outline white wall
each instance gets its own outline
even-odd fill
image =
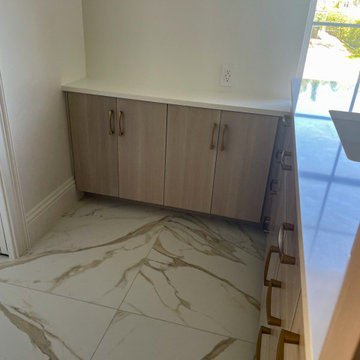
[[[156,87],[165,87],[197,90],[234,92],[243,97],[253,97],[290,99],[290,80],[296,73],[310,0],[150,0],[83,0],[83,8],[87,70],[88,77],[111,79],[117,82]],[[221,63],[231,63],[235,66],[233,87],[229,89],[220,86]]]
[[[70,152],[64,97],[60,88],[61,83],[75,80],[84,76],[86,72],[81,0],[0,0],[0,69],[2,76],[8,113],[26,211],[30,211],[72,176]]]

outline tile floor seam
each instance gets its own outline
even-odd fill
[[[142,260],[142,264],[139,270],[135,276],[129,287],[130,288],[126,291],[125,295],[122,300],[120,304],[117,308],[118,312],[120,309],[120,308],[125,300],[139,274],[144,266],[145,266],[144,262],[149,256],[154,247],[157,240],[155,240],[153,245],[152,245],[150,249],[146,255]],[[161,230],[157,233],[159,233],[163,230]]]
[[[21,285],[15,283],[10,281],[8,282],[2,282],[0,279],[0,283],[26,289],[31,290],[42,293],[60,297],[72,300],[81,302],[95,305],[111,309],[116,310],[118,311],[126,297],[131,288],[134,283],[134,282],[144,265],[144,263],[142,263],[142,264],[131,284],[119,306],[113,306],[105,305],[93,302],[64,295],[51,292],[50,291],[37,289],[29,286]],[[143,261],[148,258],[156,242],[156,240],[142,260]]]
[[[110,327],[116,316],[120,311],[125,312],[119,309],[124,301],[126,297],[133,285],[136,279],[144,265],[144,263],[143,262],[139,270],[135,276],[124,296],[120,304],[117,308],[115,313],[112,319],[106,329],[104,333],[96,347],[92,355],[89,360],[92,360],[101,344],[110,328]],[[156,239],[147,254],[143,259],[143,261],[149,256],[156,242]],[[126,312],[130,314],[132,313],[128,312]]]
[[[80,299],[60,294],[53,293],[48,291],[37,289],[30,287],[13,283],[9,282],[2,282],[0,281],[1,284],[12,286],[37,292],[45,294],[63,298],[70,300],[76,301],[101,307],[117,311],[118,309],[117,307],[113,307],[108,305],[105,305]]]
[[[99,347],[106,335],[110,327],[118,313],[118,311],[116,310],[114,315],[110,321],[104,332],[104,333],[100,339],[96,347],[95,348],[94,352],[92,354],[90,358],[89,356],[89,360],[92,360],[96,353]]]
[[[120,310],[119,308],[118,312],[122,312],[135,315],[162,322],[180,326],[190,329],[196,330],[219,336],[221,336],[225,338],[230,338],[252,344],[256,344],[256,342],[254,342],[240,338],[229,335],[226,335],[209,330],[201,328],[193,327],[188,325],[177,323],[173,321],[170,321],[159,318],[153,317],[145,314],[141,314],[127,310]]]

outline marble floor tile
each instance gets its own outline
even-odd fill
[[[114,314],[115,318],[96,351],[94,360],[121,359],[160,359],[223,359],[252,359],[258,326],[264,253],[264,237],[258,226],[155,208],[90,198],[80,201],[79,207],[62,218],[47,235],[37,242],[29,254],[15,261],[0,261],[0,345],[3,349],[1,360],[90,359]]]
[[[11,285],[0,284],[0,359],[5,360],[86,360],[90,359],[116,311],[108,308],[86,303]]]
[[[237,359],[246,360],[253,360],[255,351],[255,345],[253,344],[218,335],[189,328],[182,326],[119,311],[113,320],[105,336],[94,355],[93,360],[173,360],[209,360],[213,359],[220,360],[233,360]]]
[[[122,204],[105,200],[89,199],[81,202],[81,206],[61,219],[55,227],[42,239],[38,242],[27,256],[13,262],[0,263],[0,283],[10,283],[99,304],[117,308],[120,304],[161,230],[161,223],[170,215],[166,211],[154,208]]]
[[[214,332],[223,335],[256,343],[261,295],[264,248],[263,238],[256,239],[251,236],[251,231],[244,231],[239,225],[222,220],[211,221],[207,218],[178,214],[163,222],[163,227],[154,246],[121,306],[121,310],[137,313],[160,319]]]

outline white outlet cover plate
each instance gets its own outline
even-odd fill
[[[233,65],[231,64],[223,64],[222,67],[221,80],[221,84],[222,86],[231,87],[232,85],[233,69]]]

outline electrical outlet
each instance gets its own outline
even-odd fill
[[[233,73],[233,68],[231,64],[223,64],[222,67],[221,81],[221,85],[226,87],[230,87],[233,85],[231,85]]]

